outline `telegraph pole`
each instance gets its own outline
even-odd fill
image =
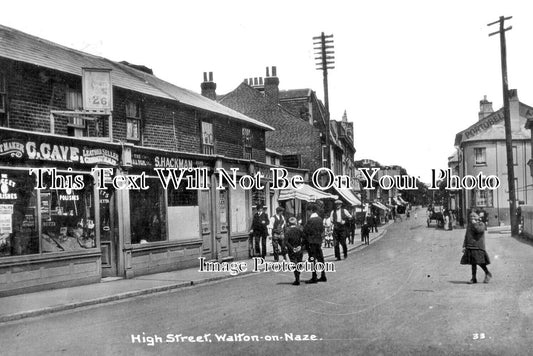
[[[501,56],[502,78],[504,111],[505,134],[506,142],[507,170],[508,174],[509,199],[510,211],[511,233],[512,236],[517,236],[519,232],[516,214],[516,199],[514,179],[514,167],[512,149],[512,138],[510,114],[509,101],[509,95],[507,71],[506,50],[505,32],[513,28],[512,27],[504,28],[504,21],[513,18],[509,17],[500,16],[499,20],[486,25],[491,26],[499,23],[499,30],[489,34],[489,37],[499,33],[500,37]]]
[[[326,140],[327,156],[328,168],[331,168],[330,141],[330,129],[329,124],[330,118],[328,88],[328,69],[334,69],[334,56],[333,35],[325,35],[323,31],[319,37],[313,37],[316,53],[314,54],[319,56],[314,59],[320,61],[316,63],[317,66],[316,70],[322,70],[323,74],[324,98],[324,102],[326,113]]]

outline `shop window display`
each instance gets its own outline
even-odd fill
[[[40,207],[42,239],[41,245],[43,253],[66,251],[73,251],[96,247],[94,211],[93,186],[86,183],[84,188],[79,190],[65,189],[46,189],[40,190]],[[86,182],[90,180],[86,178]]]
[[[37,222],[36,197],[36,190],[34,190],[34,180],[25,172],[14,172],[0,171],[0,257],[13,256],[39,253],[39,246]]]
[[[166,241],[166,222],[164,212],[163,190],[155,179],[147,184],[150,188],[146,190],[130,190],[130,197],[131,225],[131,242],[134,244],[139,244],[161,241]]]

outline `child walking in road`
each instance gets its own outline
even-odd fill
[[[477,264],[481,267],[485,273],[484,283],[488,283],[492,277],[492,274],[488,270],[487,265],[490,264],[490,260],[485,248],[485,224],[481,222],[479,217],[475,212],[471,212],[469,216],[469,223],[467,228],[463,245],[463,255],[460,262],[463,265],[471,264],[472,274],[472,278],[468,284],[473,284],[477,283],[476,272],[477,274]]]

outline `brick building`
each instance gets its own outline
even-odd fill
[[[327,120],[324,106],[316,96],[315,92],[309,89],[303,89],[283,91],[279,89],[279,80],[277,76],[276,67],[266,68],[266,77],[245,79],[236,89],[224,95],[217,96],[215,92],[216,86],[212,80],[204,77],[204,81],[201,85],[203,96],[215,99],[220,103],[244,114],[272,126],[276,130],[266,133],[266,147],[281,153],[281,165],[306,168],[311,174],[318,169],[324,167],[331,168],[336,175],[345,174],[352,177],[354,172],[353,167],[353,158],[355,151],[353,143],[353,124],[348,122],[346,115],[341,122],[330,120],[330,151],[326,145],[327,125]],[[339,194],[350,205],[359,205],[360,202],[349,189],[340,192],[331,191],[332,194]],[[328,166],[328,154],[332,159],[332,165]]]
[[[248,229],[250,225],[253,192],[245,189],[214,189],[218,184],[229,186],[216,172],[217,168],[237,168],[237,178],[261,171],[268,177],[270,165],[267,161],[265,133],[273,130],[271,126],[230,109],[191,91],[177,87],[154,76],[147,67],[115,62],[65,47],[6,27],[0,26],[0,199],[0,295],[95,282],[106,276],[128,277],[197,265],[199,256],[221,260],[248,257]],[[158,175],[168,169],[190,169],[181,183],[165,189]],[[110,169],[110,175],[103,180],[106,189],[99,189],[92,169]],[[53,184],[51,173],[54,168],[58,176],[83,183],[76,185]],[[43,168],[44,186],[37,189],[35,176],[30,170]],[[193,183],[206,182],[206,189],[186,189],[186,178]],[[138,184],[144,180],[149,189],[134,189],[133,180]],[[117,178],[122,183],[114,187],[109,183]],[[292,170],[290,174],[304,175],[303,170]],[[103,105],[97,109],[88,110],[89,105]]]

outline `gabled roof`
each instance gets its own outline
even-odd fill
[[[220,101],[221,104],[226,105],[234,109],[274,127],[275,131],[267,133],[267,148],[274,148],[283,154],[294,154],[294,145],[297,137],[302,137],[319,136],[319,130],[301,119],[293,115],[281,105],[272,101],[266,97],[260,92],[246,83],[242,82],[239,86],[232,91],[226,94]],[[294,136],[296,132],[300,136]]]
[[[214,113],[230,117],[267,130],[272,130],[273,128],[265,124],[219,104],[199,94],[176,86],[149,74],[117,62],[69,48],[22,32],[11,28],[0,25],[0,57],[31,64],[79,76],[81,77],[83,68],[92,68],[111,69],[111,79],[114,86],[152,96],[175,101]]]

